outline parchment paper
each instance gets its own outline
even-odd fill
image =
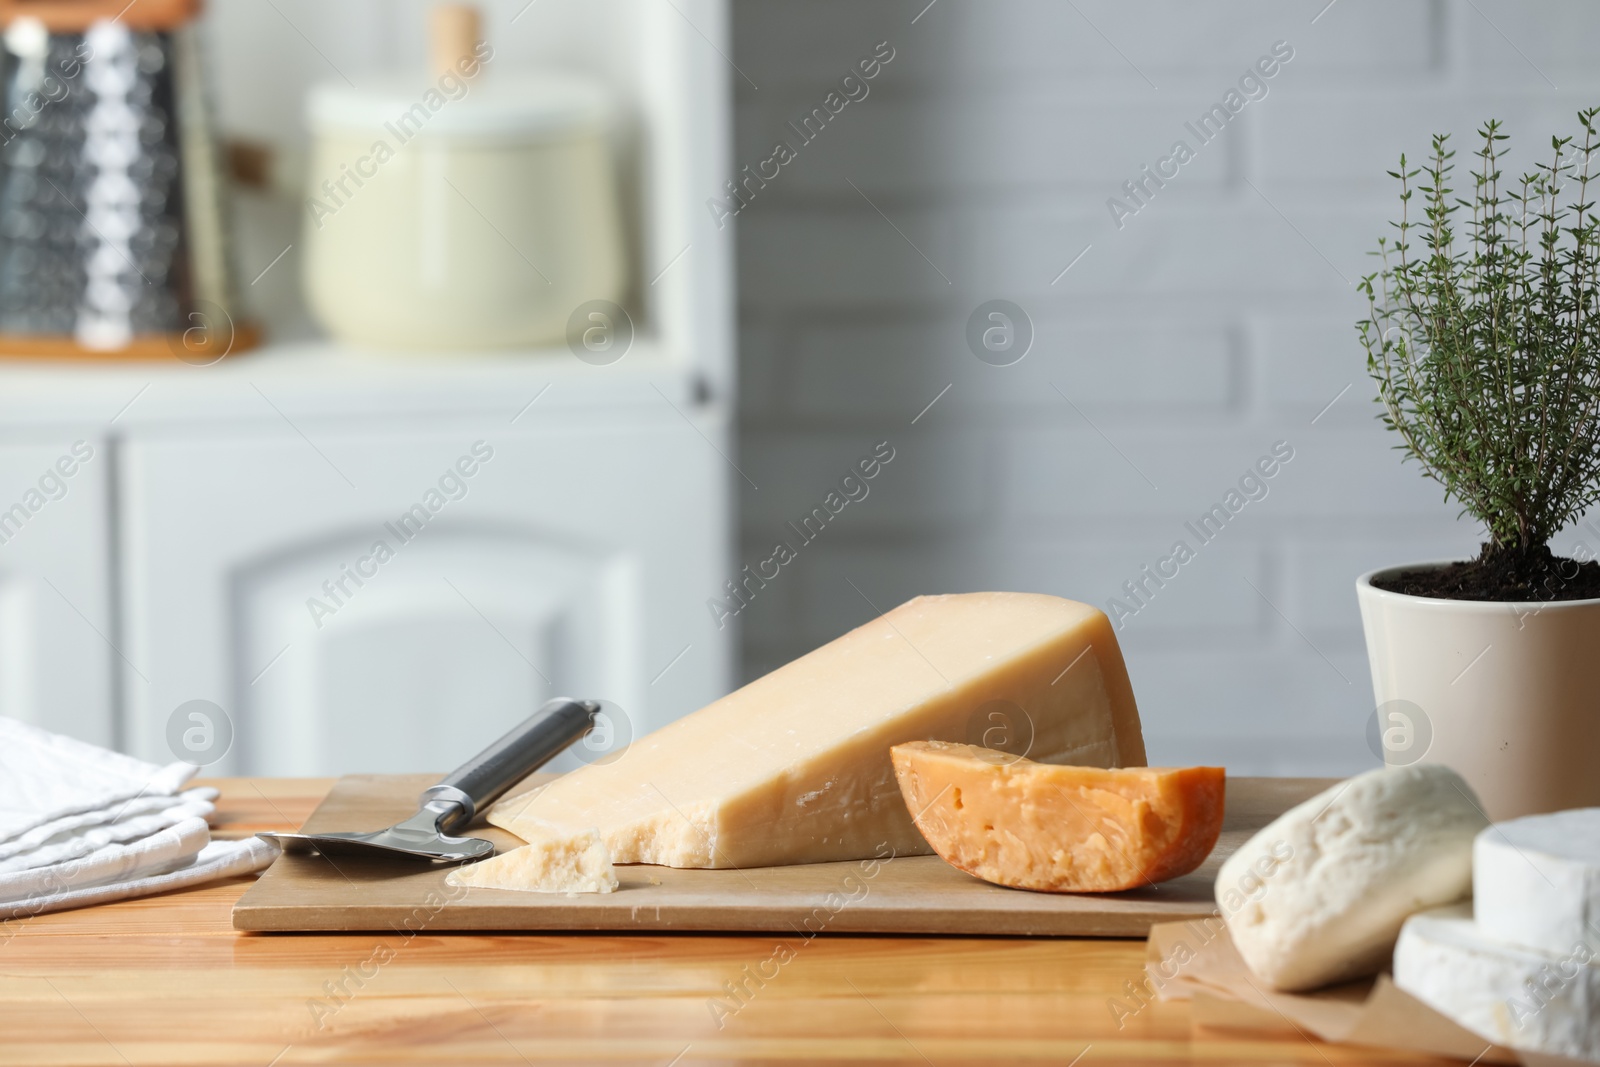
[[[1159,924],[1152,927],[1147,944],[1146,972],[1149,985],[1160,1000],[1190,1000],[1193,1024],[1216,1029],[1280,1033],[1297,1032],[1330,1042],[1423,1052],[1483,1064],[1518,1064],[1518,1053],[1487,1042],[1396,987],[1388,975],[1305,994],[1271,992],[1248,970],[1220,919],[1197,922]]]

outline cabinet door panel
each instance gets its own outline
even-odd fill
[[[731,631],[717,632],[704,603],[725,580],[729,490],[725,460],[669,408],[670,421],[632,412],[607,420],[590,413],[551,413],[537,426],[489,431],[464,421],[405,435],[305,421],[292,433],[267,430],[205,441],[138,439],[126,448],[129,642],[147,661],[148,684],[130,680],[130,733],[136,752],[161,747],[172,709],[197,697],[221,705],[235,725],[233,750],[212,769],[265,775],[442,770],[459,763],[553,695],[593,696],[613,701],[627,718],[617,733],[637,735],[721,695],[731,678]],[[687,643],[692,651],[653,682]],[[713,422],[701,428],[715,440],[724,428]]]
[[[624,705],[638,704],[630,664],[638,658],[639,585],[631,553],[552,542],[536,535],[464,523],[406,545],[390,562],[363,567],[377,572],[324,594],[320,585],[372,548],[360,535],[290,554],[240,575],[233,593],[243,639],[241,663],[268,665],[238,690],[242,772],[294,765],[299,773],[322,775],[361,771],[425,771],[462,761],[488,740],[477,724],[490,708],[523,709],[584,684]],[[309,589],[323,605],[341,601],[331,616],[306,608]],[[372,708],[370,717],[340,710]]]
[[[115,744],[113,674],[116,634],[112,624],[106,470],[109,463],[109,445],[93,433],[68,431],[45,440],[0,443],[0,713],[99,744]]]

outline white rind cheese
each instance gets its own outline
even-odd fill
[[[448,884],[455,886],[566,894],[614,892],[619,884],[609,854],[598,832],[592,828],[570,833],[546,826],[541,833],[529,828],[529,843],[486,860],[452,869],[446,878]]]
[[[1526,817],[1498,823],[1478,835],[1474,847],[1474,903],[1477,922],[1486,936],[1564,956],[1583,943],[1600,948],[1600,807]]]
[[[1458,774],[1441,765],[1421,764],[1382,769],[1356,776],[1295,807],[1265,827],[1221,865],[1215,889],[1235,945],[1252,972],[1276,990],[1301,991],[1372,974],[1386,966],[1402,924],[1413,913],[1466,898],[1471,890],[1472,841],[1488,822],[1470,788]]]
[[[1482,1038],[1513,1049],[1600,1063],[1600,971],[1586,945],[1557,955],[1511,945],[1487,935],[1472,919],[1472,908],[1463,905],[1414,915],[1404,926],[1393,957],[1395,985]]]
[[[976,593],[917,598],[715,702],[640,739],[613,760],[587,765],[539,789],[505,798],[490,811],[489,821],[525,838],[529,820],[570,829],[597,826],[615,862],[692,867],[742,867],[834,861],[929,852],[901,796],[888,749],[913,740],[973,741],[1047,762],[1106,767],[1144,765],[1146,753],[1122,656],[1106,615],[1089,605],[1038,594]]]

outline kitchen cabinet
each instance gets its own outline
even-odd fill
[[[38,441],[0,445],[0,509],[19,499],[81,439],[94,455],[0,549],[0,697],[6,713],[162,762],[177,757],[168,726],[180,706],[201,699],[223,710],[233,742],[208,768],[292,775],[453,767],[554,694],[593,696],[612,703],[602,743],[623,743],[726,692],[734,677],[732,627],[719,628],[705,605],[732,575],[732,449],[728,407],[697,374],[672,365],[649,343],[621,363],[601,368],[551,354],[384,360],[317,343],[269,350],[206,368],[104,368],[72,374],[92,387],[67,391],[64,371],[10,365],[0,417],[17,424],[25,396],[45,419],[70,406],[111,411],[100,431],[38,427]]]
[[[0,712],[158,760],[178,758],[168,729],[182,705],[204,700],[223,712],[232,743],[204,753],[211,772],[290,775],[440,770],[457,764],[557,692],[611,701],[600,744],[622,743],[724,694],[734,681],[734,627],[718,629],[706,605],[733,576],[733,228],[716,226],[704,203],[731,175],[727,10],[720,0],[483,5],[496,71],[546,65],[584,70],[612,87],[622,116],[614,152],[626,195],[629,345],[598,360],[565,344],[496,352],[360,350],[321,339],[306,318],[297,276],[305,218],[301,100],[315,81],[423,63],[424,5],[363,3],[333,14],[306,0],[241,0],[210,7],[203,33],[224,132],[272,146],[274,183],[239,202],[234,249],[245,310],[265,326],[267,345],[203,367],[172,360],[73,365],[12,359],[0,364],[0,509],[80,437],[95,442],[95,460],[0,553]]]
[[[103,746],[117,741],[113,678],[115,662],[108,511],[110,448],[99,427],[81,425],[40,432],[23,438],[0,440],[0,715],[61,730]]]
[[[171,711],[192,699],[211,700],[230,714],[239,750],[221,766],[309,775],[368,770],[430,770],[457,764],[555,694],[603,697],[617,706],[610,729],[626,739],[719,693],[729,675],[728,650],[702,602],[722,584],[728,523],[723,459],[669,406],[639,412],[534,411],[508,426],[508,415],[442,418],[411,434],[381,426],[325,430],[316,419],[300,424],[307,439],[286,427],[192,439],[130,441],[119,459],[130,497],[124,525],[129,657],[147,677],[127,677],[129,737],[135,751],[159,759]]]
[[[191,699],[214,701],[232,717],[239,750],[225,765],[295,774],[452,767],[557,694],[603,697],[618,707],[611,729],[629,737],[700,704],[725,686],[731,664],[703,600],[720,585],[727,548],[723,460],[665,403],[638,413],[536,412],[507,427],[507,416],[441,419],[410,435],[383,427],[323,432],[315,420],[301,426],[316,447],[289,430],[130,442],[121,457],[130,499],[124,526],[129,656],[148,676],[125,678],[133,750],[159,758],[169,713]]]

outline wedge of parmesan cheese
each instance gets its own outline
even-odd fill
[[[979,593],[917,598],[700,710],[641,739],[614,761],[585,766],[542,788],[503,799],[488,815],[491,822],[525,838],[546,823],[569,831],[596,825],[615,862],[723,868],[832,861],[930,852],[902,801],[889,754],[890,746],[911,740],[979,741],[1045,762],[1107,767],[1145,764],[1145,752],[1131,686],[1108,618],[1092,606],[1039,594]]]
[[[598,832],[592,828],[572,833],[550,827],[537,830],[528,827],[529,843],[480,862],[452,869],[446,878],[448,884],[457,886],[568,894],[614,892],[619,884],[608,852]]]

